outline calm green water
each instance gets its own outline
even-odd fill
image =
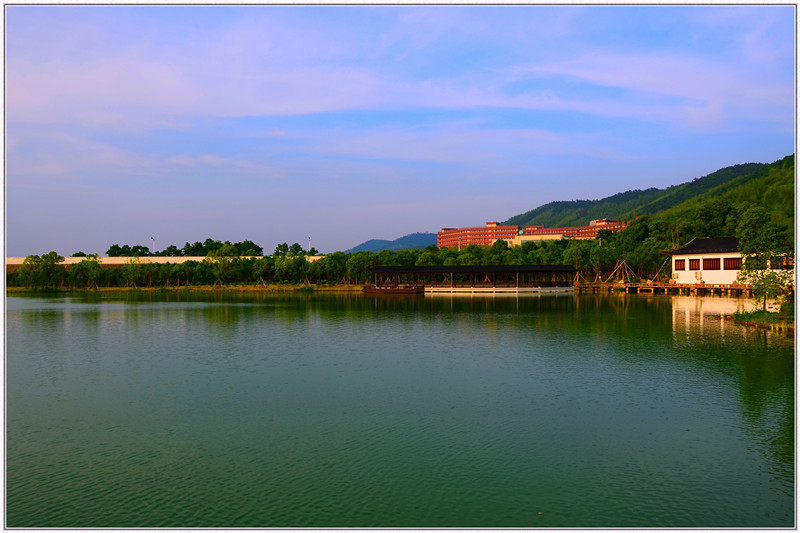
[[[6,523],[7,527],[792,527],[794,523],[794,338],[703,317],[702,303],[710,310],[726,301],[665,298],[545,296],[496,297],[369,297],[361,295],[247,296],[130,294],[6,298]]]

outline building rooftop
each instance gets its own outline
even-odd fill
[[[569,265],[547,264],[541,264],[539,265],[454,265],[450,266],[444,265],[420,266],[377,266],[373,267],[373,273],[421,273],[440,274],[501,273],[525,273],[558,272],[574,273],[576,269]]]
[[[690,254],[717,253],[738,252],[738,238],[732,237],[719,237],[715,238],[695,238],[687,244],[682,247],[676,248],[672,250],[667,250],[661,252],[665,255]]]

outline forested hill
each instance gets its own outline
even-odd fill
[[[346,251],[346,253],[352,253],[362,251],[378,252],[382,250],[388,250],[395,251],[405,249],[423,249],[430,245],[436,245],[436,233],[413,233],[392,241],[377,239],[372,239]]]
[[[701,178],[665,189],[652,188],[644,190],[633,190],[621,193],[599,200],[579,200],[550,202],[528,212],[514,216],[503,223],[523,226],[532,225],[542,225],[546,227],[579,226],[587,225],[591,219],[609,218],[624,220],[643,215],[652,215],[663,212],[714,190],[718,193],[740,186],[757,177],[757,172],[764,169],[769,165],[758,163],[745,163],[724,168]]]
[[[794,237],[795,219],[795,155],[790,155],[769,165],[764,166],[753,173],[735,178],[708,190],[673,207],[660,211],[657,218],[667,224],[682,224],[690,226],[689,221],[693,221],[695,236],[729,236],[733,235],[740,216],[749,207],[761,207],[771,214],[771,218],[786,234],[791,241]]]

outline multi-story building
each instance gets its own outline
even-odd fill
[[[487,222],[486,227],[448,228],[443,228],[437,235],[437,247],[464,247],[470,244],[488,246],[500,238],[514,245],[519,245],[523,242],[566,238],[581,239],[590,239],[595,238],[599,230],[619,231],[627,227],[627,222],[607,219],[592,220],[588,226],[572,227],[548,228],[541,226],[527,226],[523,228],[517,225],[500,225],[496,222]]]
[[[595,239],[599,230],[619,231],[624,229],[629,225],[627,221],[619,221],[608,219],[600,219],[596,220],[592,220],[588,226],[547,228],[541,226],[526,226],[522,232],[513,239],[509,241],[509,244],[520,245],[525,242],[532,241],[566,238],[571,239]]]
[[[448,247],[465,247],[471,244],[482,246],[488,246],[499,239],[503,239],[508,240],[520,234],[520,227],[516,225],[500,225],[496,222],[487,222],[485,227],[443,228],[437,235],[437,245],[439,248]]]

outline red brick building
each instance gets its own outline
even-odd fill
[[[485,227],[447,228],[443,228],[437,235],[437,245],[439,248],[448,247],[465,247],[471,244],[482,246],[488,246],[498,239],[512,239],[520,234],[520,227],[516,225],[501,226],[496,222],[487,222]]]
[[[624,221],[620,222],[615,220],[607,219],[592,220],[589,225],[576,227],[545,228],[542,226],[528,226],[524,228],[523,235],[559,235],[563,238],[590,239],[596,238],[597,231],[601,230],[618,231],[627,228],[628,221]]]
[[[487,222],[486,227],[444,228],[437,234],[437,244],[438,248],[449,247],[455,247],[459,248],[474,244],[487,247],[500,238],[515,246],[527,241],[532,241],[567,238],[582,239],[595,239],[599,230],[620,231],[626,228],[629,222],[604,219],[592,220],[588,226],[572,227],[546,228],[542,226],[526,226],[524,229],[516,225],[500,225],[496,222]]]

